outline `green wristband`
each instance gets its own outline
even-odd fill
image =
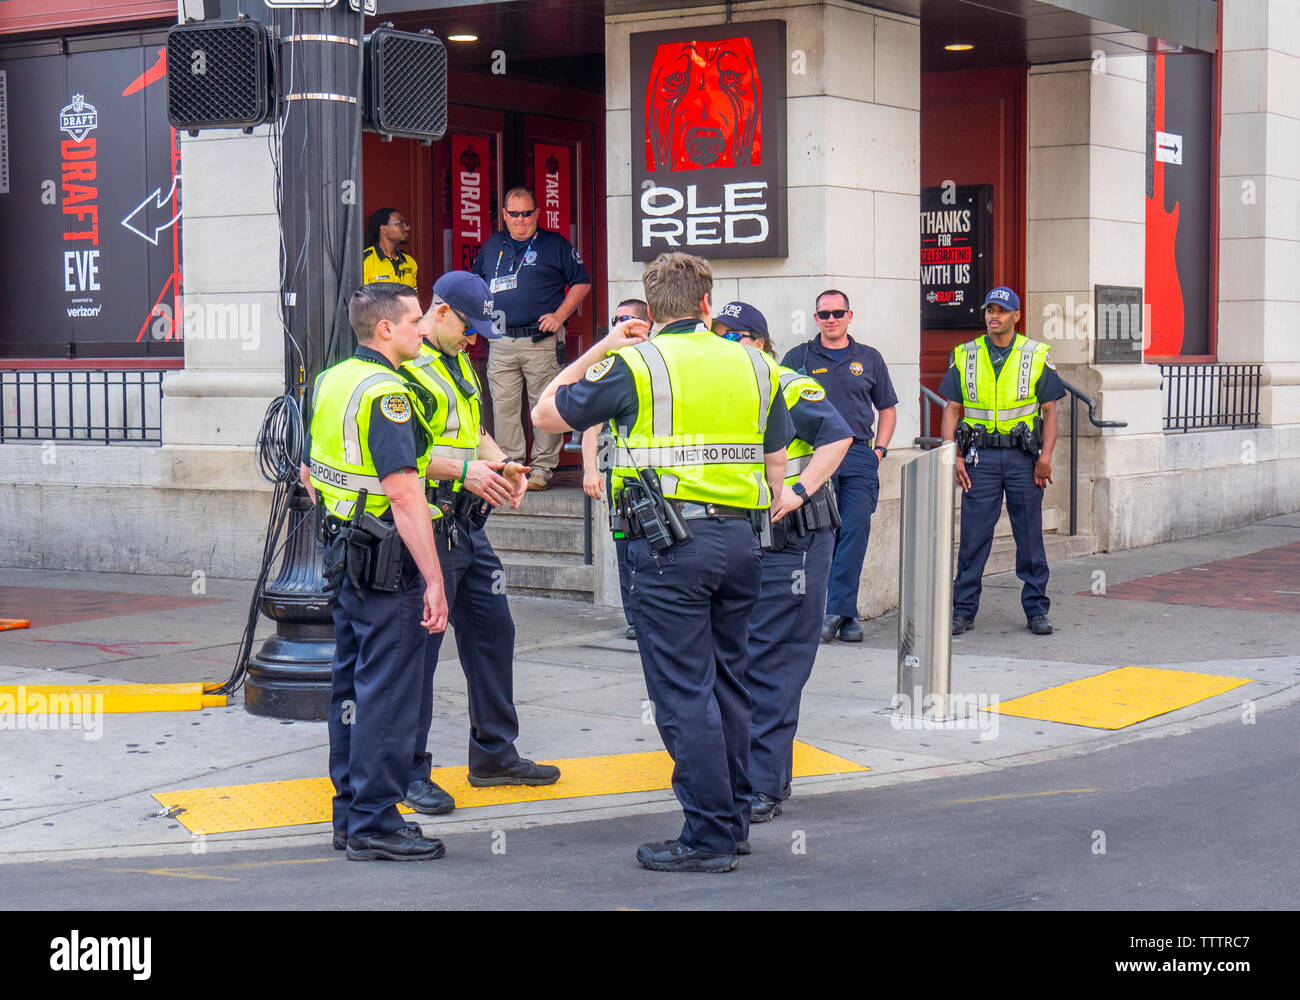
[[[463,483],[467,474],[468,460],[463,460],[462,471],[457,481]]]

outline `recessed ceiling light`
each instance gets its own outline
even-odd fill
[[[945,50],[955,52],[968,51],[973,49],[973,45],[968,43],[952,43],[944,46]]]
[[[450,34],[447,36],[448,40],[456,42],[473,42],[478,40],[478,36],[474,34],[462,33],[455,34]]]

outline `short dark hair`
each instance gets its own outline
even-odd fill
[[[825,297],[830,296],[839,296],[843,298],[846,309],[851,309],[848,296],[843,292],[834,288],[825,290],[818,294],[815,300],[815,308],[819,308],[820,300]]]
[[[617,306],[615,310],[616,315],[627,307],[631,307],[631,311],[637,314],[641,318],[649,319],[649,310],[648,305],[644,300],[637,298],[629,298],[621,301]]]
[[[383,207],[378,209],[370,215],[367,222],[364,247],[378,246],[379,228],[387,224],[391,215],[400,211],[392,207]]]
[[[353,293],[348,306],[349,321],[360,343],[367,344],[373,341],[378,321],[386,319],[393,323],[402,320],[405,308],[400,304],[403,299],[415,299],[418,307],[418,297],[415,290],[402,282],[380,281],[362,285]]]

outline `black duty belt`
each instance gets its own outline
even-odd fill
[[[751,520],[753,515],[750,509],[733,507],[710,503],[701,503],[686,501],[677,501],[677,506],[683,519],[700,519],[707,518],[720,519]]]
[[[855,437],[853,440],[853,445],[858,446],[871,444],[872,440],[871,438],[863,438]]]
[[[513,339],[519,339],[528,338],[536,342],[540,341],[552,336],[553,334],[542,330],[537,323],[521,326],[508,326],[505,330],[506,336]]]

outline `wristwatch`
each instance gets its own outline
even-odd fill
[[[795,482],[791,487],[792,491],[801,498],[802,502],[807,502],[809,498],[805,487],[799,482]]]
[[[879,451],[881,460],[887,457],[888,451],[887,447],[881,446],[874,446],[874,450]]]

